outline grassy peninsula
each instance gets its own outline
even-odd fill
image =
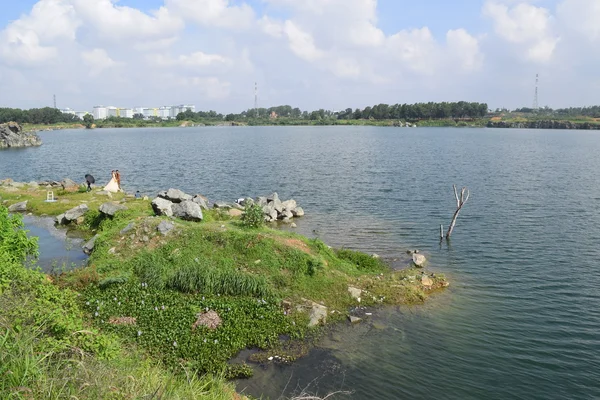
[[[227,379],[252,375],[252,363],[291,362],[307,352],[311,338],[317,338],[322,325],[333,323],[347,323],[351,307],[423,302],[431,291],[447,286],[445,278],[408,267],[402,271],[393,271],[381,260],[359,252],[331,248],[321,241],[264,226],[252,228],[238,217],[220,209],[207,210],[201,223],[155,216],[150,201],[117,194],[110,199],[98,191],[59,191],[57,203],[46,203],[46,189],[33,186],[8,184],[0,187],[0,378],[0,398],[112,398],[119,399],[142,398],[221,399],[240,398]],[[26,238],[19,214],[9,215],[6,207],[26,201],[26,212],[39,216],[56,216],[85,203],[90,210],[70,226],[88,239],[95,237],[95,246],[86,267],[49,275],[34,269],[29,257],[37,252],[37,240]],[[228,361],[245,348],[257,349],[248,363],[232,364]],[[97,210],[107,201],[125,207],[111,218]],[[166,234],[156,229],[163,221],[173,228]]]

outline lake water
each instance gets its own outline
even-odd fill
[[[430,260],[430,270],[446,273],[452,286],[422,306],[384,309],[362,325],[337,328],[306,358],[289,367],[277,366],[257,368],[256,379],[239,383],[238,389],[275,398],[306,387],[321,394],[340,389],[353,391],[354,399],[585,399],[600,398],[600,142],[598,132],[470,129],[409,129],[362,127],[248,127],[41,132],[43,147],[0,152],[0,176],[25,181],[68,177],[80,181],[89,172],[101,183],[108,181],[112,168],[121,170],[124,189],[153,195],[159,190],[174,187],[208,196],[212,200],[232,200],[242,196],[255,196],[277,191],[283,199],[295,198],[308,214],[299,224],[298,232],[321,237],[330,245],[354,248],[392,258],[402,256],[407,248],[419,248]],[[439,243],[439,224],[447,226],[455,209],[452,184],[469,186],[472,196],[461,214],[450,245]]]

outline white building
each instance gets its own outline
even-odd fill
[[[94,119],[98,120],[102,120],[107,118],[108,116],[108,108],[103,106],[95,106],[92,113]]]
[[[89,114],[89,112],[85,111],[75,111],[74,114],[81,119],[83,119],[84,116]]]
[[[64,108],[66,109],[60,109],[60,111],[64,114],[70,114],[75,115],[76,112],[73,110],[69,108]]]
[[[171,107],[171,111],[170,115],[172,118],[176,118],[179,113],[182,113],[188,110],[195,112],[195,105],[177,105]]]
[[[110,107],[107,107],[107,113],[108,117],[117,117],[119,116],[119,112],[117,107],[112,106],[108,106]]]
[[[163,119],[167,119],[171,117],[172,109],[172,107],[165,106],[158,108],[158,114],[157,116]]]
[[[121,118],[133,118],[134,113],[133,109],[129,108],[120,108],[122,109],[118,109],[118,113]]]

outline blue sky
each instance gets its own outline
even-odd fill
[[[353,108],[378,103],[454,100],[486,101],[493,107],[517,107],[531,105],[535,73],[540,73],[540,102],[554,107],[574,105],[599,104],[600,78],[596,71],[600,69],[600,0],[421,0],[137,0],[0,0],[0,88],[17,94],[0,105],[28,107],[44,105],[54,93],[72,108],[88,108],[97,103],[123,105],[192,102],[201,107],[233,112],[251,106],[253,81],[259,82],[262,105],[292,104],[305,108]],[[149,11],[163,8],[159,15]],[[37,3],[39,12],[31,11]]]

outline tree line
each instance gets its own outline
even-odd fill
[[[488,105],[484,103],[466,102],[454,102],[403,104],[380,104],[359,109],[348,108],[342,111],[333,111],[322,109],[311,111],[303,111],[288,105],[265,108],[250,109],[237,114],[231,113],[224,116],[213,111],[204,111],[194,112],[188,110],[178,115],[177,120],[183,120],[199,121],[206,119],[223,119],[227,121],[236,121],[252,119],[264,119],[273,117],[294,119],[317,120],[335,119],[340,120],[356,120],[363,119],[386,120],[392,119],[405,120],[455,119],[472,119],[485,117],[488,112]]]
[[[547,106],[542,108],[537,109],[529,108],[524,108],[516,109],[515,112],[525,113],[529,114],[548,115],[553,115],[573,117],[583,116],[585,117],[600,118],[600,106],[576,107],[553,109]]]
[[[82,119],[72,114],[66,114],[57,109],[49,107],[37,108],[26,110],[11,108],[0,108],[0,123],[4,123],[12,121],[22,124],[26,123],[35,124],[46,124],[69,123],[78,122]]]

